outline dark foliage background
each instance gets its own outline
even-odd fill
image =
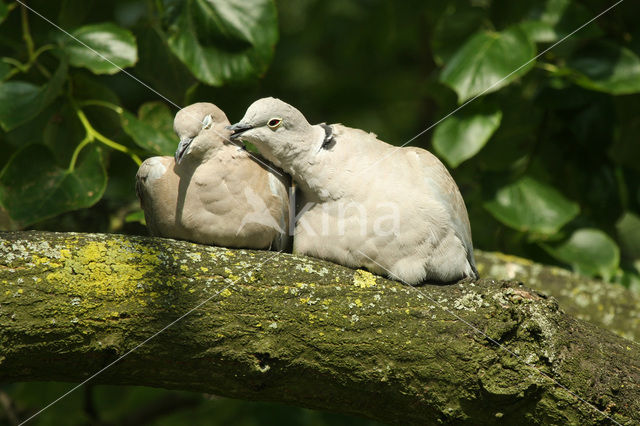
[[[132,184],[138,163],[147,156],[172,153],[178,141],[170,128],[177,108],[198,101],[214,101],[235,122],[254,99],[273,95],[297,106],[311,122],[338,122],[372,131],[393,145],[408,143],[432,150],[449,166],[468,203],[475,247],[520,255],[540,262],[560,264],[619,285],[640,289],[640,3],[626,0],[575,34],[571,33],[615,3],[591,0],[411,0],[399,2],[388,0],[124,0],[105,2],[86,0],[30,0],[27,5],[110,60],[110,64],[19,3],[3,1],[0,10],[0,229],[33,229],[145,233]],[[238,409],[240,403],[179,394],[176,399],[198,400],[187,412],[210,419],[229,414],[236,424],[270,424],[285,408],[261,405]],[[100,388],[95,393],[97,416],[113,422],[163,394],[158,390]],[[17,405],[9,410],[22,415],[53,398],[62,385],[26,384],[6,388]],[[91,419],[91,410],[83,410],[82,393],[37,419],[36,424],[55,423],[64,413],[78,412],[68,420],[78,424]],[[285,413],[291,424],[338,424],[335,416],[291,409]],[[153,420],[154,424],[178,424],[186,419],[178,413]],[[10,420],[6,405],[0,405],[0,419]]]

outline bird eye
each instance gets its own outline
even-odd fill
[[[282,122],[282,119],[280,118],[271,118],[267,123],[268,127],[274,130],[280,126]]]
[[[210,128],[213,123],[213,120],[211,115],[206,115],[208,116],[205,116],[202,122],[202,129],[206,129]]]

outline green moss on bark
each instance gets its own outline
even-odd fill
[[[543,292],[556,298],[560,304],[570,315],[593,323],[628,339],[640,342],[640,295],[621,286],[609,284],[580,275],[558,267],[546,266],[534,263],[529,260],[499,253],[490,253],[478,251],[476,255],[479,270],[482,276],[500,277],[504,279],[524,281],[528,287]]]
[[[413,288],[379,277],[310,258],[259,251],[225,249],[161,239],[112,235],[39,233],[5,233],[0,243],[0,381],[58,380],[79,382],[133,349],[137,349],[93,380],[97,383],[132,384],[204,391],[233,397],[277,401],[356,414],[398,424],[489,424],[499,420],[507,423],[530,424],[557,423],[606,424],[611,422],[594,407],[623,424],[640,422],[640,353],[638,345],[565,314],[556,301],[514,282],[486,279],[467,284]],[[200,304],[195,310],[138,349],[138,345]],[[504,346],[508,351],[491,342],[482,333]]]

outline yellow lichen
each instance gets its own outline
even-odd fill
[[[361,288],[369,288],[376,285],[376,277],[368,271],[361,270],[357,270],[354,274],[353,278],[355,286]]]
[[[226,288],[219,294],[222,295],[224,297],[228,297],[232,294],[231,291],[227,288]]]
[[[94,295],[100,297],[112,296],[121,297],[130,297],[139,293],[137,286],[138,282],[149,275],[154,274],[156,265],[160,263],[159,257],[155,251],[147,247],[132,246],[128,243],[120,241],[110,241],[106,242],[90,241],[86,245],[77,247],[74,254],[68,249],[60,249],[60,258],[62,262],[57,269],[46,275],[46,279],[57,289],[67,292],[86,295]]]

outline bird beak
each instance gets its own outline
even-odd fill
[[[238,139],[242,134],[243,133],[253,128],[253,126],[245,123],[239,122],[237,123],[226,127],[226,129],[230,130],[234,133],[229,137],[233,140]]]
[[[177,164],[181,164],[180,163],[184,156],[187,149],[191,143],[193,139],[194,138],[186,138],[180,140],[179,144],[175,153],[175,160]]]

